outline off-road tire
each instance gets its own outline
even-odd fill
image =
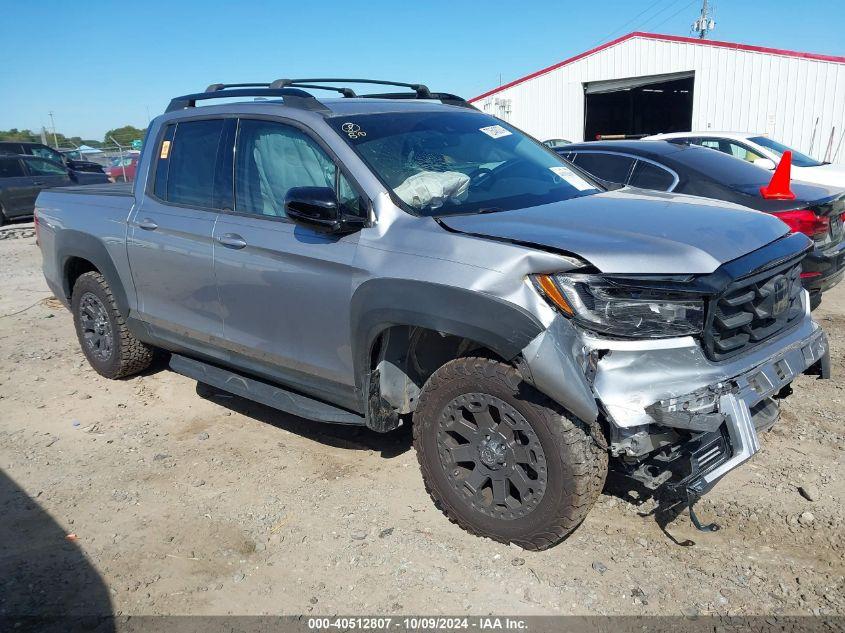
[[[154,359],[154,348],[138,340],[129,330],[118,308],[109,285],[99,272],[89,272],[81,275],[74,284],[71,301],[71,308],[75,327],[80,346],[88,361],[95,371],[106,378],[117,379],[144,371]],[[105,318],[110,328],[112,341],[111,352],[106,358],[102,358],[92,351],[85,339],[80,311],[80,302],[89,294],[97,298],[105,309]]]
[[[518,371],[510,365],[486,357],[467,357],[451,361],[435,371],[423,387],[413,419],[413,440],[426,489],[438,508],[453,522],[468,532],[504,543],[513,543],[527,550],[544,550],[557,544],[579,526],[603,489],[608,467],[608,454],[594,441],[587,424],[565,411],[556,403],[523,381]],[[514,408],[531,426],[545,455],[546,486],[543,496],[528,514],[515,519],[505,519],[485,514],[473,507],[450,480],[439,454],[437,434],[449,403],[467,393],[488,394]]]

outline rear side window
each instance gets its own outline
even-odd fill
[[[55,175],[66,175],[67,172],[63,166],[46,159],[38,158],[27,159],[26,162],[29,172],[34,175],[54,176]]]
[[[575,156],[574,163],[592,175],[609,182],[621,184],[627,183],[628,177],[636,159],[621,155],[598,152],[580,152]]]
[[[16,159],[0,158],[0,178],[5,178],[22,177],[24,174],[20,161]]]
[[[653,164],[642,161],[637,161],[634,171],[629,183],[632,186],[650,190],[667,191],[671,188],[675,181],[673,174],[666,170]]]
[[[167,192],[167,180],[170,161],[169,160],[172,143],[176,128],[176,125],[168,125],[165,130],[159,146],[157,150],[158,154],[155,158],[156,162],[156,168],[154,178],[154,193],[156,197],[162,200],[166,200]]]
[[[166,157],[162,158],[165,150],[162,146],[159,158],[159,168],[161,161],[169,161],[166,180],[165,199],[169,202],[199,207],[213,208],[214,180],[219,145],[224,123],[222,119],[180,122],[176,127],[175,134]]]

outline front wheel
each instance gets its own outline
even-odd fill
[[[530,550],[544,550],[560,542],[580,524],[600,494],[607,474],[607,453],[595,443],[585,424],[524,382],[515,367],[487,358],[460,358],[445,364],[430,377],[422,391],[414,418],[414,443],[426,487],[433,500],[448,518],[469,532],[505,543],[513,543]]]

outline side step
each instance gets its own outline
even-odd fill
[[[303,395],[295,393],[253,378],[246,377],[225,369],[173,353],[169,365],[173,371],[228,392],[282,411],[308,419],[337,424],[365,425],[365,417]]]

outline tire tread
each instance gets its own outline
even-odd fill
[[[608,467],[608,455],[591,436],[589,425],[565,411],[554,401],[522,381],[522,377],[515,368],[492,358],[480,356],[458,358],[445,364],[428,379],[420,395],[413,425],[413,439],[426,490],[436,505],[450,521],[472,534],[489,538],[502,543],[513,543],[527,550],[544,550],[557,544],[578,527],[594,504],[603,489]],[[545,418],[557,445],[561,449],[564,465],[568,470],[575,490],[564,490],[550,525],[544,526],[520,539],[508,539],[493,532],[479,529],[463,519],[452,504],[432,486],[432,466],[422,448],[422,435],[437,413],[428,411],[429,404],[440,390],[457,378],[467,378],[473,376],[498,382],[514,392],[538,416]]]

